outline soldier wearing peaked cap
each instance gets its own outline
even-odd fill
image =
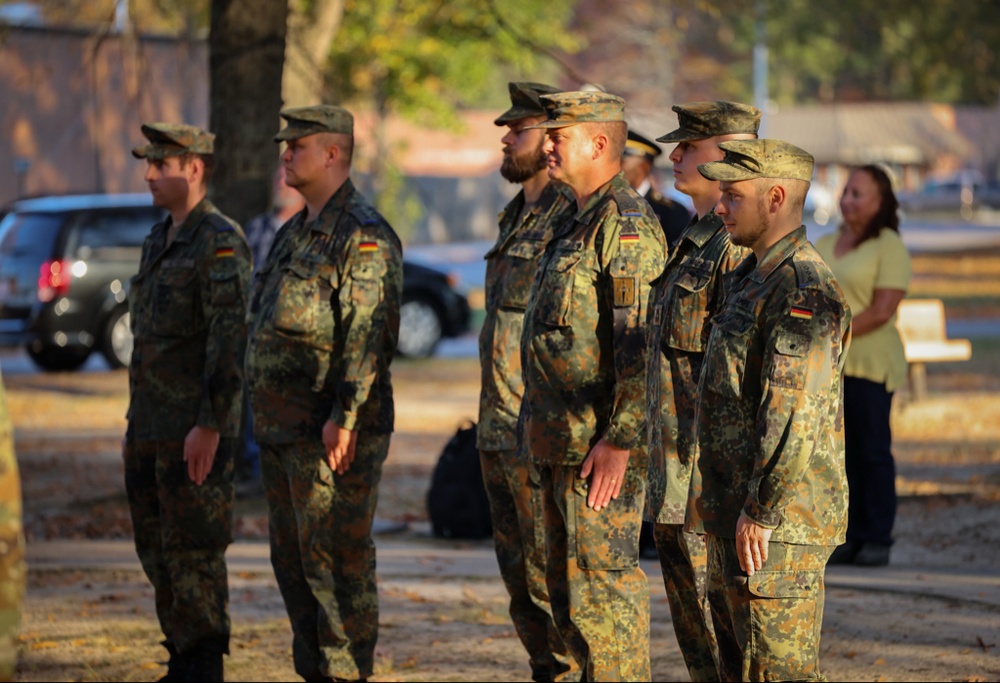
[[[724,302],[712,320],[701,373],[697,428],[701,488],[687,519],[703,525],[707,535],[709,584],[715,629],[719,636],[721,680],[820,680],[819,645],[824,598],[824,569],[833,547],[844,541],[847,509],[841,378],[851,336],[849,306],[831,271],[810,243],[801,224],[802,206],[813,171],[813,159],[806,151],[780,140],[735,140],[722,143],[725,159],[698,166],[707,179],[720,182],[722,197],[716,209],[733,243],[750,248],[753,254],[732,271]]]
[[[536,466],[539,476],[539,498],[545,521],[546,577],[556,627],[587,680],[650,680],[648,581],[638,565],[638,545],[646,479],[643,425],[644,391],[644,318],[650,284],[661,271],[666,254],[664,235],[651,208],[629,185],[620,169],[627,135],[622,98],[599,92],[573,92],[541,96],[548,118],[536,126],[545,130],[549,177],[567,183],[575,197],[575,215],[558,226],[539,264],[525,313],[521,352],[525,391],[521,409],[521,453]]]
[[[654,177],[653,171],[656,158],[662,154],[662,149],[653,141],[634,131],[629,129],[622,161],[622,170],[629,183],[652,207],[664,231],[668,246],[672,248],[682,232],[690,221],[691,215],[685,207],[663,195],[653,183]]]
[[[520,342],[526,304],[538,263],[553,234],[562,222],[572,217],[576,202],[567,185],[548,179],[543,130],[528,127],[546,119],[540,96],[559,91],[554,87],[538,83],[514,82],[509,84],[511,106],[494,121],[505,128],[501,176],[522,188],[500,214],[498,241],[486,255],[486,316],[478,339],[482,374],[477,440],[493,526],[493,537],[500,570],[510,597],[510,614],[517,634],[528,653],[533,680],[578,680],[579,670],[554,626],[545,578],[545,547],[538,541],[545,524],[535,500],[537,475],[533,465],[516,458],[518,416],[524,391],[520,360]]]
[[[354,143],[352,114],[339,107],[320,105],[281,111],[287,124],[274,138],[287,144],[282,156],[287,184],[302,193],[306,207],[282,227],[255,279],[250,311],[251,327],[246,364],[256,440],[260,444],[261,472],[269,514],[271,560],[293,630],[293,658],[296,672],[308,681],[363,680],[372,675],[378,630],[378,603],[375,549],[371,534],[378,488],[394,424],[394,409],[390,369],[397,343],[402,282],[401,244],[392,227],[354,187],[350,175]]]
[[[695,222],[688,226],[672,250],[663,273],[653,287],[647,319],[647,406],[646,421],[649,468],[646,519],[654,523],[654,535],[676,636],[692,681],[719,681],[718,652],[707,591],[707,554],[703,529],[683,530],[690,491],[697,490],[698,474],[695,464],[698,452],[695,419],[699,377],[710,321],[722,304],[724,276],[746,257],[747,250],[732,243],[714,209],[721,195],[718,183],[708,180],[697,171],[698,164],[723,159],[720,141],[754,138],[760,116],[758,109],[738,103],[715,101],[675,105],[679,127],[658,140],[677,143],[670,154],[676,189],[690,196],[698,214]]]
[[[145,177],[155,205],[167,210],[167,219],[155,225],[143,245],[139,273],[132,278],[128,300],[134,345],[129,368],[130,396],[127,433],[122,445],[126,484],[138,557],[154,588],[157,614],[169,654],[168,681],[223,681],[223,656],[229,649],[228,585],[225,552],[231,540],[234,453],[238,450],[243,384],[243,356],[246,339],[246,310],[251,264],[250,252],[240,226],[219,212],[205,196],[212,168],[213,134],[186,124],[152,123],[141,126],[148,143],[133,150],[134,157],[147,160]]]

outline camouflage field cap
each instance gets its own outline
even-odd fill
[[[547,120],[529,128],[560,128],[588,122],[625,122],[624,113],[625,101],[620,97],[603,92],[587,91],[574,91],[541,95],[540,100],[545,109]]]
[[[729,140],[718,145],[726,153],[723,160],[699,165],[698,170],[706,179],[732,182],[760,178],[789,179],[811,181],[815,161],[813,156],[801,148],[784,141],[772,139]]]
[[[662,154],[662,148],[650,139],[634,131],[630,128],[628,131],[626,144],[623,153],[626,156],[637,156],[642,157],[652,163],[656,158]]]
[[[214,134],[188,124],[180,124],[155,122],[141,124],[141,133],[149,140],[149,144],[139,147],[133,148],[132,153],[135,158],[144,159],[161,160],[170,156],[176,156],[187,153],[194,154],[210,155],[214,153]]]
[[[331,105],[316,105],[305,107],[285,109],[280,112],[280,116],[287,121],[287,125],[274,138],[275,142],[292,140],[319,133],[331,133],[353,135],[354,118],[350,112],[343,108]]]
[[[705,139],[716,136],[734,134],[757,134],[761,116],[761,111],[752,106],[740,103],[724,101],[711,101],[673,105],[672,110],[677,113],[679,128],[657,139],[658,142],[679,142]]]
[[[558,88],[549,85],[530,82],[510,82],[508,87],[512,106],[494,121],[495,125],[500,126],[528,117],[539,116],[546,116],[546,111],[539,99],[541,95],[560,92]]]

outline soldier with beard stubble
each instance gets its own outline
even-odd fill
[[[578,671],[554,627],[545,580],[545,547],[535,541],[541,535],[542,521],[539,517],[537,472],[533,465],[516,459],[518,417],[523,391],[519,349],[525,309],[538,262],[552,236],[554,227],[571,216],[575,205],[571,191],[564,184],[548,179],[543,130],[526,128],[545,120],[545,111],[539,101],[540,94],[558,92],[555,87],[534,83],[509,83],[511,107],[494,121],[496,125],[509,128],[503,137],[504,155],[500,173],[509,182],[522,184],[522,189],[499,215],[499,235],[495,246],[487,253],[486,316],[479,340],[482,375],[477,441],[492,518],[494,542],[500,571],[511,599],[509,611],[519,638],[528,652],[533,680],[571,680]]]

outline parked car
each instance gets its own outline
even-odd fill
[[[23,346],[38,367],[52,371],[78,369],[96,349],[113,369],[128,366],[133,344],[127,305],[129,282],[138,269],[143,241],[153,225],[166,214],[152,204],[148,193],[50,196],[15,201],[0,210],[0,346]],[[441,338],[464,333],[469,328],[470,312],[466,297],[454,289],[450,275],[437,269],[404,261],[404,284],[399,350],[405,356],[422,357],[432,354]]]
[[[957,175],[949,177],[928,180],[921,189],[915,192],[900,193],[898,197],[901,208],[905,211],[914,213],[927,212],[958,212],[966,218],[971,218],[972,212],[981,208],[1000,209],[1000,185],[985,182],[980,176]]]

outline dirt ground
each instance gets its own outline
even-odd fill
[[[930,396],[922,403],[910,403],[904,391],[895,401],[893,423],[900,503],[892,562],[916,567],[977,569],[994,573],[1000,586],[1000,340],[973,340],[973,361],[928,368]],[[23,483],[28,540],[131,538],[118,449],[127,401],[127,377],[121,372],[5,375]],[[1000,609],[984,601],[935,598],[887,590],[834,588],[828,591],[822,643],[822,670],[833,681],[1000,681]],[[22,658],[18,681],[153,681],[164,673],[151,591],[140,571],[30,571],[21,638]],[[380,577],[381,627],[375,681],[482,681],[529,680],[529,670],[506,613],[505,592],[499,579],[458,579],[443,583],[429,575]],[[409,523],[401,537],[440,545],[428,536],[424,503],[431,471],[442,446],[463,419],[476,417],[479,368],[476,359],[436,359],[394,364],[398,420],[380,494],[379,518]],[[290,628],[271,572],[231,574],[232,653],[227,662],[227,680],[297,680],[291,665]],[[652,586],[651,647],[654,680],[688,680],[673,634],[663,590],[655,564],[646,565]],[[240,539],[266,539],[265,509],[259,496],[238,500],[236,531]],[[969,266],[950,272],[950,261],[921,265],[916,283],[921,296],[962,279]],[[995,315],[995,291],[977,295],[959,287],[961,297],[953,304],[965,313]],[[973,261],[973,271],[1000,282],[1000,258]],[[472,546],[487,549],[487,540]]]

